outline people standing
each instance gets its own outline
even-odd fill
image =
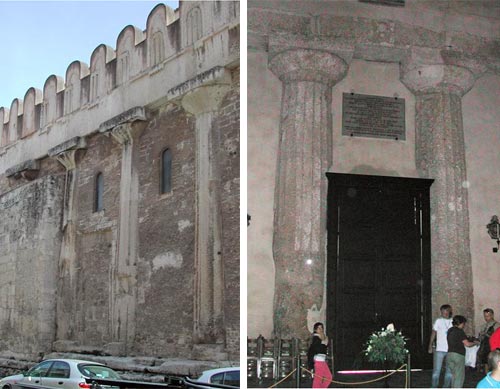
[[[471,347],[479,343],[479,341],[472,342],[468,340],[466,335],[463,329],[466,322],[466,317],[459,315],[453,316],[452,325],[453,325],[448,331],[447,337],[448,345],[448,352],[446,358],[446,365],[450,369],[452,376],[452,388],[462,388],[465,377],[465,347]]]
[[[476,365],[480,370],[483,369],[487,374],[488,370],[488,357],[490,350],[489,340],[494,331],[500,328],[500,323],[495,320],[494,316],[494,312],[492,308],[487,308],[483,310],[483,315],[485,323],[481,328],[479,335],[480,347],[478,351],[477,356],[478,360]]]
[[[327,349],[329,340],[324,331],[324,325],[320,322],[314,323],[312,340],[308,352],[308,364],[310,369],[314,369],[313,382],[312,388],[327,388],[330,384],[332,379],[332,375],[326,361]]]
[[[489,339],[490,348],[492,351],[497,349],[500,348],[500,328],[494,331],[494,332]]]
[[[488,364],[491,371],[477,384],[476,388],[500,388],[500,350],[497,349],[490,352],[488,356]]]
[[[438,386],[442,367],[448,351],[447,334],[448,330],[452,325],[452,307],[448,304],[440,306],[440,311],[441,317],[437,319],[434,323],[429,343],[428,352],[432,354],[433,352],[433,366],[432,381],[431,388],[437,388]],[[446,363],[445,365],[445,370],[444,383],[443,387],[450,387],[452,378],[451,372]],[[436,345],[434,350],[433,344],[436,339]]]

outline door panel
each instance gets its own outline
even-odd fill
[[[430,324],[430,266],[424,266],[425,261],[430,261],[430,252],[426,251],[430,244],[422,239],[429,239],[429,234],[420,233],[430,227],[422,224],[423,207],[428,206],[428,189],[433,180],[334,174],[327,174],[329,179],[328,218],[328,300],[327,313],[330,335],[334,342],[337,369],[371,368],[363,358],[364,344],[372,332],[393,322],[397,330],[402,330],[404,336],[409,338],[408,344],[414,363],[421,364],[427,358],[424,344],[428,339]]]

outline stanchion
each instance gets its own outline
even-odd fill
[[[411,356],[409,353],[407,357],[406,376],[406,388],[411,388]]]
[[[296,357],[296,388],[300,388],[300,380],[302,371],[300,363],[300,355]]]

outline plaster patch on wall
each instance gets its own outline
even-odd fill
[[[181,171],[183,175],[190,175],[194,172],[192,164],[185,164],[181,166]]]
[[[178,222],[178,226],[179,232],[181,232],[186,228],[192,226],[192,223],[188,220],[181,220]]]
[[[157,256],[153,259],[153,270],[156,270],[167,267],[181,268],[183,262],[183,258],[181,254],[177,252],[167,252],[169,253],[164,253]]]

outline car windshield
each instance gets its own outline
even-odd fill
[[[79,371],[86,377],[90,378],[111,379],[120,379],[120,376],[116,372],[109,368],[105,366],[99,365],[79,364],[78,367]]]

